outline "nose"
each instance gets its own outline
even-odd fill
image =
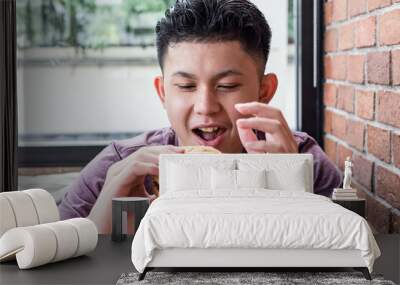
[[[216,92],[213,91],[212,88],[205,87],[198,90],[198,92],[196,95],[196,100],[194,106],[194,112],[201,115],[208,115],[219,112],[220,108],[220,105]]]

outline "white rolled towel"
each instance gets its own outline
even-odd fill
[[[98,232],[96,226],[91,220],[84,218],[76,218],[68,220],[25,227],[19,227],[8,230],[0,239],[0,262],[12,259],[16,257],[18,265],[20,269],[26,269],[86,254],[91,251],[96,247],[98,239]]]
[[[13,191],[0,193],[0,211],[1,215],[0,228],[0,237],[7,231],[15,227],[33,226],[34,225],[58,221],[60,218],[57,206],[54,199],[50,193],[42,189],[29,189],[22,191]]]
[[[41,224],[59,221],[60,219],[58,208],[54,199],[52,195],[47,191],[43,189],[29,189],[21,192],[29,195],[33,202],[38,218],[39,224]]]
[[[3,196],[0,195],[0,237],[7,231],[10,229],[17,227],[16,222],[15,215],[14,215],[12,207],[8,199]]]
[[[11,192],[4,192],[0,193],[1,196],[7,199],[10,204],[17,227],[30,226],[38,224],[39,220],[32,200],[29,195],[21,191],[13,191]]]

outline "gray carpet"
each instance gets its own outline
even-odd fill
[[[122,274],[116,285],[147,284],[155,284],[159,285],[166,284],[178,285],[189,284],[221,284],[225,285],[236,284],[283,284],[287,285],[298,284],[326,284],[331,285],[336,284],[340,285],[351,284],[363,284],[396,285],[392,281],[384,280],[382,276],[372,275],[373,281],[366,280],[360,272],[174,272],[148,272],[144,280],[137,282],[139,273],[134,273]]]

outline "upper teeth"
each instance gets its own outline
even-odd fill
[[[211,127],[207,128],[199,128],[201,131],[206,132],[213,132],[218,130],[220,128],[216,127]]]

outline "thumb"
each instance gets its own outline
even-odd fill
[[[154,195],[148,195],[148,198],[150,198],[150,205],[156,198],[157,200],[157,196],[153,194]]]

